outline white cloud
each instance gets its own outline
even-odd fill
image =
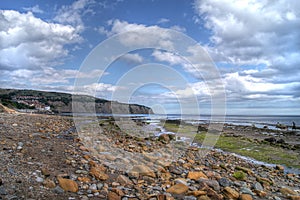
[[[124,60],[129,63],[138,64],[142,63],[144,59],[143,58],[143,57],[136,53],[132,54],[133,53],[128,53],[121,57],[122,60]]]
[[[166,18],[160,18],[157,22],[158,24],[162,24],[170,22],[170,20]]]
[[[293,83],[273,83],[267,82],[262,78],[255,78],[250,75],[241,75],[237,72],[233,73],[229,73],[225,75],[224,80],[227,96],[228,99],[236,101],[244,100],[248,98],[250,99],[263,100],[270,99],[268,100],[273,100],[282,98],[282,96],[288,97],[292,97],[294,92],[292,88],[298,84]],[[248,73],[255,72],[255,70],[247,70]]]
[[[107,30],[106,30],[104,26],[101,26],[95,29],[95,30],[101,34],[104,35],[108,35],[111,33]]]
[[[33,13],[40,13],[41,14],[45,12],[41,9],[40,9],[39,5],[36,5],[32,7],[28,7],[22,8],[26,11],[29,11]]]
[[[147,47],[152,46],[156,46],[162,48],[173,49],[174,47],[172,35],[169,29],[163,28],[156,25],[152,26],[147,26],[143,24],[130,23],[116,19],[117,20],[109,20],[107,24],[111,27],[110,30],[105,29],[100,27],[98,31],[103,34],[107,34],[107,36],[111,36],[115,34],[118,34],[127,32],[131,32],[131,33],[121,37],[121,43],[126,46],[145,46]]]
[[[94,0],[78,0],[69,5],[67,5],[62,7],[58,10],[57,14],[54,19],[56,21],[62,24],[67,24],[71,25],[75,27],[77,31],[83,31],[85,27],[83,21],[82,22],[82,17],[87,13],[92,13],[94,12],[89,6],[94,3],[95,3]]]
[[[157,50],[154,50],[153,54],[152,52],[152,56],[158,61],[171,63],[169,64],[174,65],[180,65],[185,63],[185,62],[182,57],[171,52],[166,52],[165,50],[165,52]]]
[[[186,32],[186,28],[181,26],[175,25],[173,26],[171,26],[170,29],[172,29],[176,31],[183,32],[183,33]]]
[[[278,67],[276,58],[281,57],[285,63],[290,61],[289,54],[299,53],[300,32],[298,27],[300,26],[300,2],[284,0],[278,1],[265,1],[247,0],[243,1],[231,0],[209,0],[205,1],[199,0],[195,0],[195,9],[199,16],[205,21],[205,25],[212,33],[210,39],[212,43],[211,53],[216,61],[220,61],[231,62],[238,65],[251,64],[264,64],[271,68],[276,68],[281,72],[287,67],[286,63]],[[300,64],[298,61],[297,65],[292,65],[295,67]]]
[[[16,11],[8,10],[0,10],[0,22],[2,27],[0,34],[0,68],[10,70],[23,68],[24,69],[32,69],[42,67],[55,65],[60,63],[59,59],[68,55],[68,50],[64,49],[64,45],[77,43],[81,41],[81,37],[78,33],[72,26],[46,22],[36,17],[31,13],[20,13]]]

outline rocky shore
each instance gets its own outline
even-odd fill
[[[202,150],[195,147],[188,147],[178,159],[171,161],[159,159],[160,155],[168,151],[174,139],[171,135],[166,134],[158,137],[151,137],[142,139],[125,133],[117,127],[114,121],[109,120],[96,125],[102,128],[101,134],[105,137],[106,145],[96,138],[103,136],[89,134],[86,129],[85,135],[92,138],[84,137],[76,131],[72,118],[57,116],[17,114],[1,113],[0,118],[0,199],[14,200],[12,199],[104,199],[117,200],[122,199],[127,200],[140,199],[163,200],[182,199],[191,200],[224,199],[239,199],[243,200],[256,199],[300,199],[300,177],[296,174],[285,174],[281,165],[273,167],[249,163],[233,154],[212,150],[203,155]],[[148,162],[136,160],[129,160],[132,167],[126,171],[126,166],[121,167],[116,165],[120,160],[127,160],[122,156],[108,151],[109,147],[116,149],[121,149],[123,154],[131,153],[144,155]]]

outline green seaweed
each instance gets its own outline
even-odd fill
[[[235,173],[234,171],[233,177],[237,179],[238,180],[246,180],[247,176],[247,174],[242,171],[236,171]]]
[[[245,156],[252,158],[256,160],[274,164],[281,164],[285,165],[289,167],[300,168],[299,152],[293,151],[289,149],[283,148],[279,146],[270,145],[269,143],[260,142],[244,137],[235,137],[222,134],[219,137],[217,133],[213,138],[211,134],[207,134],[206,132],[196,133],[198,127],[186,124],[178,126],[179,125],[166,123],[165,122],[164,127],[169,131],[176,132],[176,133],[184,135],[187,137],[194,137],[194,141],[202,145],[204,140],[206,144],[214,144],[214,147],[229,152],[236,153],[240,155]]]

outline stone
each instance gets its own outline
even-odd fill
[[[104,184],[102,183],[98,183],[97,185],[97,189],[100,190],[103,188]]]
[[[7,193],[6,189],[2,186],[0,186],[0,195],[7,195]]]
[[[120,183],[116,182],[112,182],[111,186],[112,184],[112,187],[114,187],[120,186]]]
[[[77,180],[84,183],[90,183],[91,181],[91,179],[87,177],[78,177]]]
[[[42,174],[47,177],[50,176],[50,171],[46,168],[42,168],[41,171]]]
[[[166,192],[174,194],[183,194],[187,192],[189,188],[185,184],[179,183],[175,185],[174,185],[166,190]]]
[[[188,186],[188,184],[185,179],[181,178],[178,178],[173,181],[176,183],[180,183],[184,184]]]
[[[212,199],[207,196],[206,195],[198,197],[198,200],[210,200]]]
[[[300,200],[300,196],[290,196],[290,199],[293,200]]]
[[[284,195],[288,196],[289,195],[297,195],[297,192],[296,192],[291,189],[286,187],[282,187],[279,191]]]
[[[64,191],[60,186],[56,186],[53,190],[55,193],[60,194],[64,193]]]
[[[89,172],[89,174],[96,178],[97,180],[104,181],[108,179],[110,177],[104,172],[105,170],[106,169],[102,166],[97,165],[93,167],[92,167]]]
[[[84,151],[88,152],[89,151],[86,147],[82,146],[81,146],[78,148],[82,151]]]
[[[111,191],[115,193],[121,197],[125,195],[123,191],[120,189],[116,188],[112,188]]]
[[[250,169],[245,167],[237,166],[236,165],[235,169],[238,170],[242,171],[248,174],[249,175],[254,175],[254,172]]]
[[[169,169],[169,172],[177,175],[181,175],[182,173],[182,171],[176,167],[172,167],[172,165]]]
[[[200,179],[196,181],[199,183],[204,183],[215,190],[215,191],[219,191],[220,190],[220,186],[218,182],[219,181],[213,180],[209,180],[204,178],[200,178]]]
[[[43,183],[44,181],[44,179],[40,177],[36,177],[36,181],[39,183]]]
[[[188,195],[192,195],[197,197],[200,196],[205,195],[208,193],[206,191],[202,190],[195,190],[197,191],[192,191],[187,193]]]
[[[108,200],[121,200],[121,197],[117,194],[114,192],[109,192],[108,195]]]
[[[193,180],[197,180],[201,178],[203,178],[208,179],[208,178],[203,172],[199,171],[192,171],[194,172],[189,172],[187,178]]]
[[[225,187],[223,191],[224,197],[228,199],[238,199],[239,197],[239,193],[234,189],[230,187]]]
[[[1,177],[0,179],[0,187],[3,183]]]
[[[217,193],[217,192],[210,188],[206,188],[208,198],[209,197],[211,198],[209,199],[218,200],[222,200],[223,198],[223,196]]]
[[[89,172],[85,170],[76,170],[75,173],[78,174],[82,174],[87,175]]]
[[[263,191],[264,190],[262,185],[258,182],[256,182],[253,187],[256,191],[257,190]]]
[[[268,194],[266,192],[258,190],[254,190],[255,193],[260,197],[264,197]]]
[[[17,196],[11,195],[7,195],[6,198],[6,200],[18,200],[21,199]],[[32,198],[31,200],[33,200]]]
[[[124,186],[125,185],[132,185],[132,181],[127,177],[123,175],[119,175],[116,180],[118,182],[122,185]]]
[[[193,196],[186,196],[182,199],[187,200],[197,200],[197,198]]]
[[[74,181],[70,179],[60,178],[59,176],[58,181],[60,186],[63,190],[73,192],[78,192],[78,184]]]
[[[220,186],[225,187],[230,186],[231,185],[231,181],[226,178],[220,178],[218,181]]]
[[[255,195],[250,189],[246,187],[242,187],[240,190],[240,193],[245,194]]]
[[[55,182],[49,179],[45,179],[47,180],[44,180],[43,185],[48,188],[55,188],[56,186],[56,184],[54,183]]]
[[[274,183],[272,181],[266,178],[258,177],[256,177],[256,180],[262,184],[272,185]]]
[[[161,134],[158,138],[158,140],[164,142],[165,143],[169,143],[170,141],[170,139],[169,134]]]
[[[280,165],[276,165],[275,169],[276,169],[283,172],[284,170],[284,166]]]
[[[241,194],[239,198],[239,200],[252,200],[253,199],[251,195],[249,194]]]
[[[97,190],[97,185],[95,184],[91,184],[93,185],[90,185],[89,189],[93,191],[94,189],[94,191]]]
[[[153,177],[151,178],[156,178],[156,175],[153,170],[151,170],[148,166],[144,165],[136,165],[132,168],[131,172],[136,173],[140,174],[138,175]]]

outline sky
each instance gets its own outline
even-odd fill
[[[275,1],[263,0],[146,0],[79,0],[75,1],[65,0],[38,1],[34,0],[12,0],[8,1],[0,1],[0,88],[32,89],[73,93],[82,93],[113,100],[146,105],[153,108],[156,113],[168,113],[197,114],[199,109],[201,114],[211,114],[212,107],[221,113],[244,115],[300,115],[300,2],[296,0],[279,0]],[[129,50],[121,54],[115,53],[122,50]],[[113,44],[114,38],[119,43]]]

